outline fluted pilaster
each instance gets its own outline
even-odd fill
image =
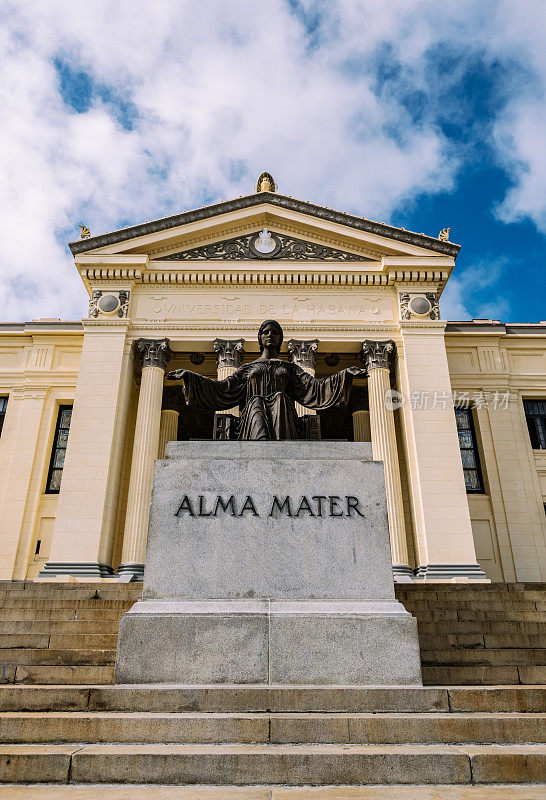
[[[169,340],[139,339],[136,344],[136,352],[141,354],[143,363],[134,439],[121,564],[118,571],[121,575],[142,578],[145,559],[152,483],[153,465],[158,453],[160,436],[161,406],[162,400],[164,371],[170,355]]]
[[[304,371],[313,376],[315,375],[316,353],[319,343],[319,339],[309,340],[300,340],[290,339],[287,344],[288,350],[291,360],[303,369]],[[316,410],[308,409],[296,402],[295,405],[298,416],[311,415],[316,414]]]
[[[372,450],[373,458],[384,462],[388,514],[392,556],[396,576],[409,574],[409,569],[401,483],[396,438],[394,416],[392,409],[388,408],[385,401],[390,387],[389,361],[396,348],[393,341],[379,341],[365,340],[362,347],[362,358],[368,371],[368,386]]]

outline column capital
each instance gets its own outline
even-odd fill
[[[288,351],[292,361],[302,368],[309,368],[314,369],[316,361],[316,353],[319,343],[319,339],[307,340],[298,340],[292,339],[288,341]]]
[[[396,350],[395,344],[393,340],[364,340],[362,343],[361,357],[363,362],[368,370],[379,369],[388,369],[390,361]]]
[[[216,338],[213,343],[214,350],[216,354],[218,368],[231,367],[237,368],[242,364],[244,339],[226,339]]]
[[[136,349],[138,353],[142,354],[142,367],[157,367],[165,369],[172,354],[170,348],[170,342],[168,338],[160,339],[153,339],[141,338],[136,341]]]

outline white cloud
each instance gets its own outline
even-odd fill
[[[208,0],[204,3],[176,0],[83,1],[7,2],[0,20],[1,76],[0,85],[0,233],[3,245],[0,266],[0,306],[4,320],[41,316],[80,317],[85,311],[85,294],[63,240],[77,237],[77,223],[86,222],[94,233],[252,191],[254,180],[264,168],[274,173],[282,192],[383,220],[401,203],[418,195],[452,188],[462,157],[444,137],[437,123],[438,109],[428,88],[427,55],[432,47],[455,41],[464,49],[476,48],[491,60],[508,52],[533,71],[534,86],[545,65],[539,39],[543,7],[533,0],[523,0],[512,14],[508,0],[481,4],[460,0],[448,8],[431,0],[394,0],[382,7],[374,0],[299,3],[306,15],[321,14],[321,24],[311,36],[284,0]],[[542,151],[538,144],[540,121],[532,93],[519,92],[498,121],[495,133],[499,154],[516,183],[500,211],[507,220],[525,215],[544,225]],[[88,109],[78,114],[62,99],[55,58],[88,75],[98,88]],[[429,99],[418,123],[397,92],[382,92],[377,84],[378,54],[387,47],[399,69],[399,90],[420,91]],[[119,123],[119,101],[127,104],[131,127]],[[520,22],[526,2],[534,11],[534,25]],[[458,76],[444,75],[446,89]]]
[[[461,270],[455,270],[454,276],[450,278],[440,300],[441,317],[448,320],[493,319],[504,320],[510,311],[510,305],[506,297],[496,296],[495,290],[501,279],[508,265],[508,259],[490,255]],[[488,299],[485,303],[481,298],[486,296]]]

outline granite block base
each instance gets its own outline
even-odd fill
[[[416,622],[395,598],[383,464],[373,460],[369,443],[294,441],[262,442],[169,442],[165,459],[155,465],[142,599],[121,619],[115,677],[119,683],[252,684],[414,685],[422,683]]]
[[[120,624],[116,679],[117,683],[257,684],[421,685],[421,672],[416,622],[397,600],[369,602],[339,601],[187,601],[167,602],[141,600],[125,615]]]

